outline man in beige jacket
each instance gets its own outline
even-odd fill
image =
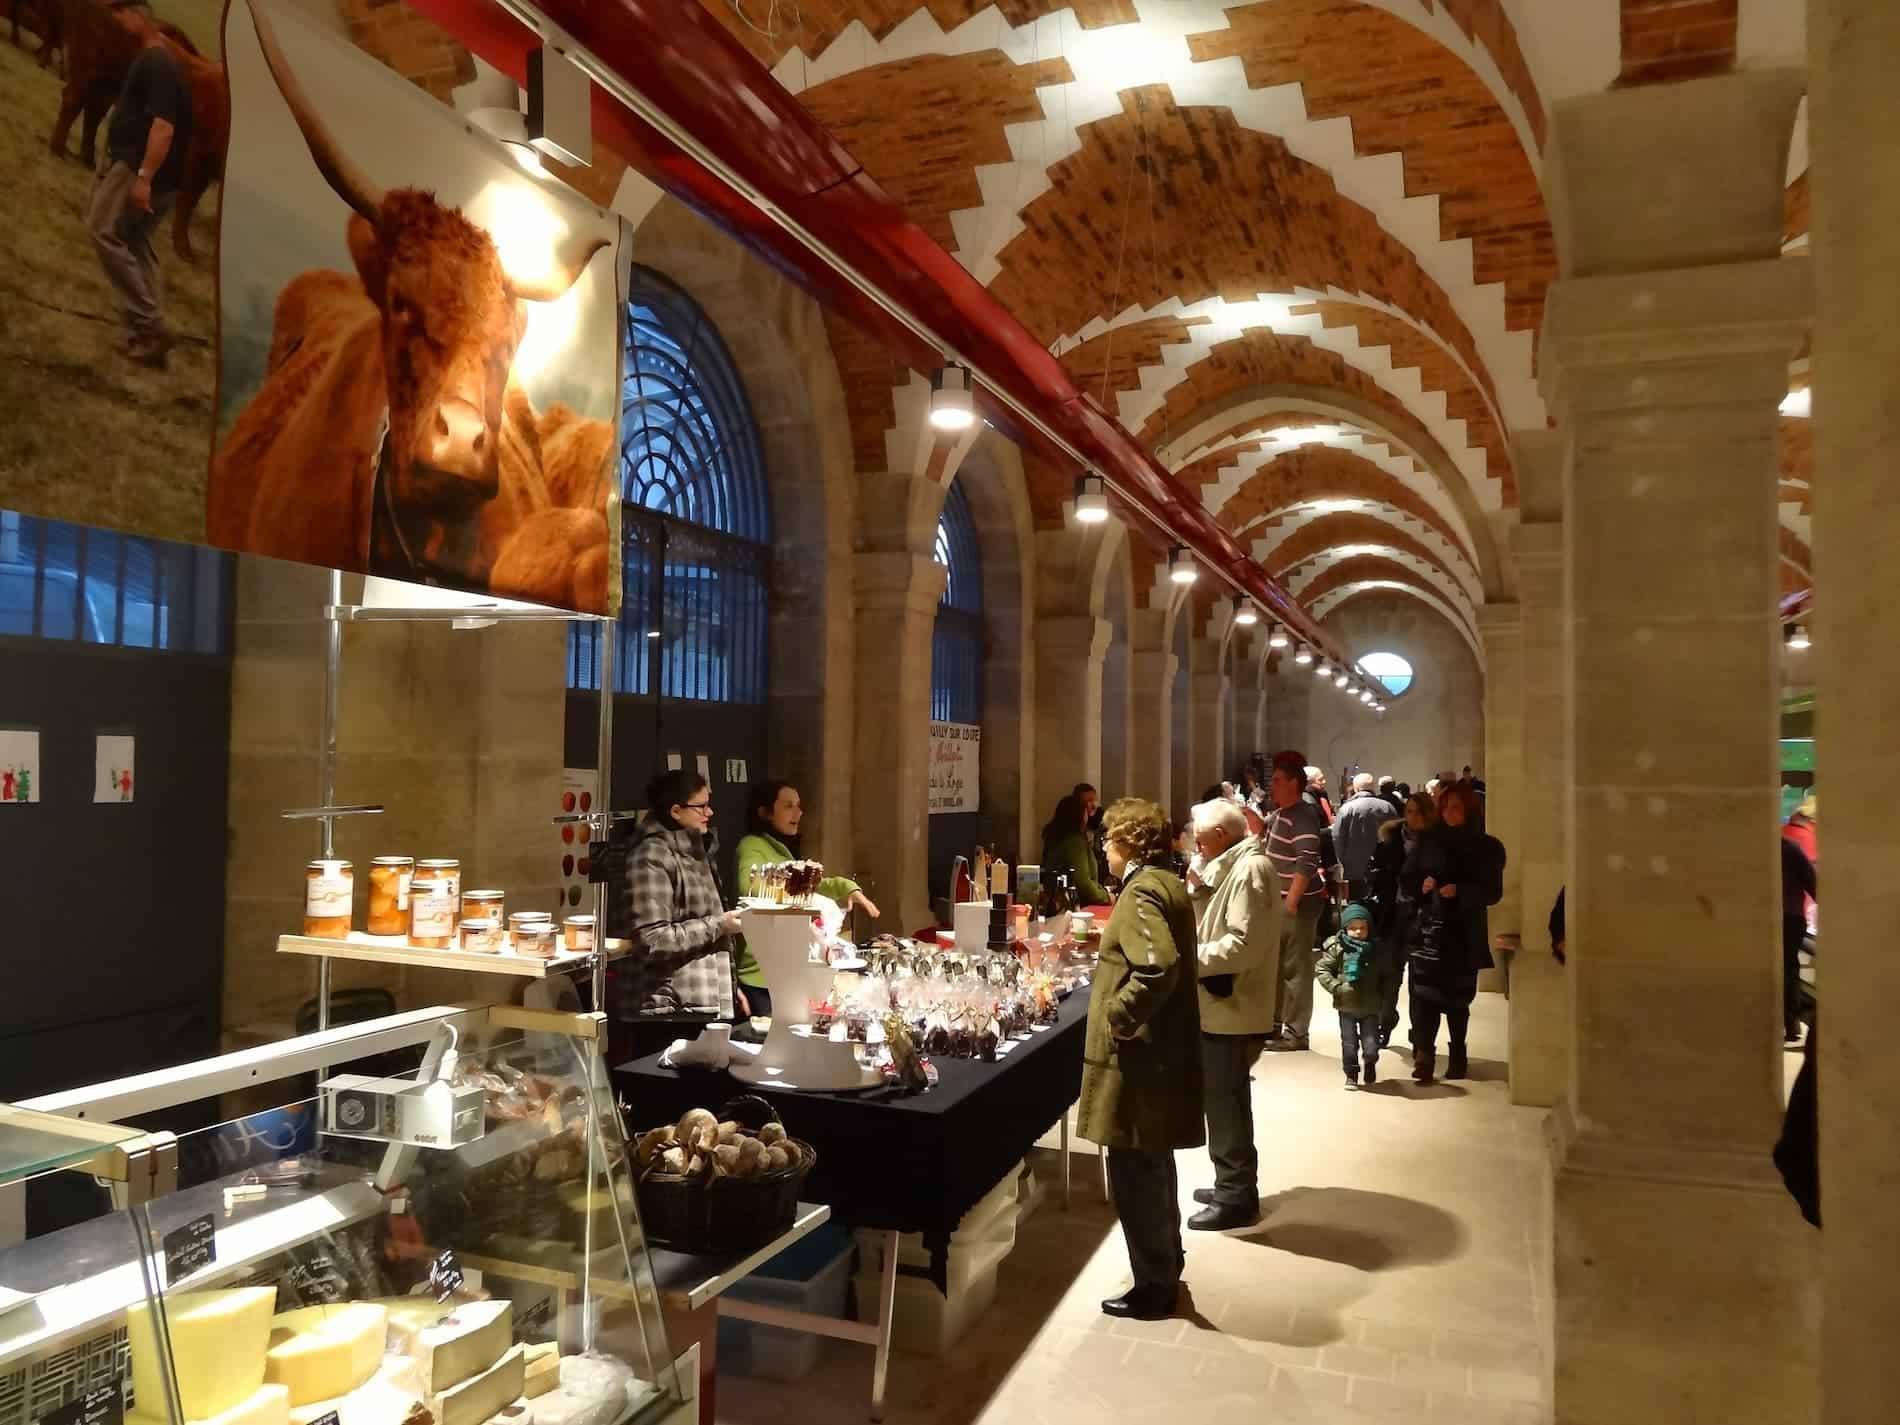
[[[1196,854],[1188,876],[1198,923],[1198,968],[1202,1039],[1204,1102],[1210,1155],[1216,1171],[1216,1187],[1196,1191],[1195,1198],[1205,1206],[1186,1224],[1192,1230],[1217,1231],[1249,1226],[1259,1221],[1258,1160],[1251,1111],[1250,1070],[1273,1026],[1280,975],[1281,906],[1276,873],[1238,804],[1224,799],[1195,805],[1191,815]]]

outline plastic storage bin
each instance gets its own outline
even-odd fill
[[[845,1314],[855,1244],[847,1228],[827,1223],[726,1290],[726,1296],[755,1304],[842,1318]],[[720,1317],[718,1324],[718,1367],[721,1371],[780,1381],[795,1381],[809,1374],[819,1362],[825,1337]]]

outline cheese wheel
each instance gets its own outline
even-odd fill
[[[281,1385],[266,1384],[231,1409],[202,1421],[193,1421],[190,1425],[288,1425],[288,1390]],[[171,1425],[169,1414],[153,1414],[135,1410],[126,1415],[127,1425]]]
[[[292,1407],[344,1395],[375,1377],[382,1360],[387,1332],[387,1311],[375,1303],[359,1302],[307,1307],[276,1315],[271,1322],[271,1345],[265,1356],[267,1379],[289,1386]]]
[[[265,1382],[265,1355],[276,1297],[275,1287],[171,1293],[164,1300],[165,1320],[181,1405],[186,1419],[194,1422],[218,1417],[249,1400]],[[150,1303],[140,1303],[128,1309],[126,1321],[132,1363],[135,1403],[143,1413],[166,1416],[168,1409]]]
[[[558,1389],[560,1378],[560,1362],[557,1344],[552,1342],[527,1347],[523,1396],[532,1399]]]

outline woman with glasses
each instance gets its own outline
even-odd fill
[[[634,1016],[698,1012],[730,1020],[735,1004],[733,950],[740,923],[739,912],[726,910],[708,847],[713,812],[707,780],[693,772],[673,770],[655,777],[646,788],[647,810],[638,826],[628,863],[628,888],[634,947],[620,982],[622,1014]]]

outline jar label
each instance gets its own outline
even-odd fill
[[[454,924],[453,904],[444,881],[424,881],[415,886],[411,932],[414,938],[443,938],[452,935]]]
[[[397,890],[397,910],[406,912],[410,906],[411,893],[414,874],[412,870],[404,870],[398,873]]]
[[[306,880],[306,915],[313,918],[336,918],[351,914],[353,880],[342,877],[320,876]]]

